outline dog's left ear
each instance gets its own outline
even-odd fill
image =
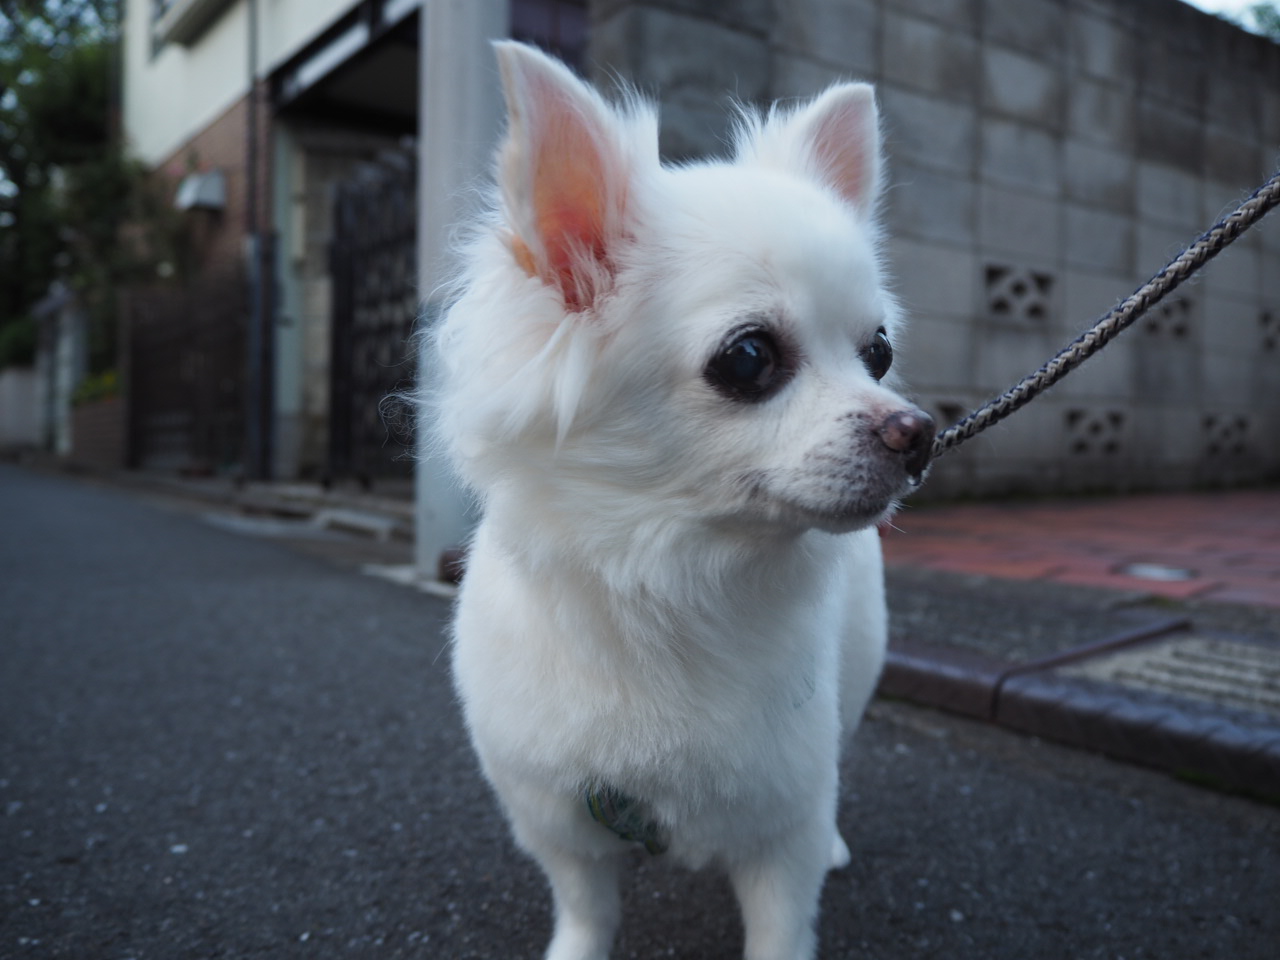
[[[871,216],[879,192],[881,165],[881,139],[873,87],[864,83],[846,83],[833,86],[786,120],[786,132],[789,138],[796,138],[812,175],[834,190],[864,218]]]

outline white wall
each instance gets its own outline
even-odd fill
[[[0,371],[0,449],[11,446],[37,446],[40,441],[40,426],[37,405],[37,380],[35,370],[31,368],[10,367]]]
[[[125,133],[135,154],[147,164],[159,164],[246,94],[248,89],[248,0],[236,0],[188,47],[170,43],[153,53],[150,0],[126,0],[124,30],[125,49],[123,110]],[[355,5],[357,0],[258,0],[259,36],[259,76],[263,76],[289,58]]]

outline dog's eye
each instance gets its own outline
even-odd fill
[[[705,371],[706,377],[710,383],[731,399],[752,402],[763,400],[785,382],[788,373],[780,349],[774,338],[765,331],[754,330],[741,333],[712,358]]]
[[[885,329],[882,327],[877,330],[872,342],[862,349],[861,355],[872,377],[878,381],[886,375],[891,366],[893,358],[893,350]]]

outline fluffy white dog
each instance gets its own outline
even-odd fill
[[[733,160],[665,167],[658,160],[655,112],[636,99],[612,106],[557,62],[524,45],[497,45],[509,113],[494,208],[468,249],[458,294],[434,333],[442,370],[433,412],[444,448],[483,505],[457,607],[453,667],[475,749],[523,847],[539,861],[553,888],[556,916],[550,960],[606,958],[620,918],[617,870],[635,844],[695,866],[713,862],[728,871],[742,907],[748,959],[811,958],[818,898],[826,871],[850,859],[835,823],[841,733],[855,727],[882,669],[886,630],[881,553],[875,528],[926,469],[934,429],[930,418],[884,384],[901,318],[882,276],[874,217],[882,161],[872,88],[840,83],[800,108],[741,117]]]

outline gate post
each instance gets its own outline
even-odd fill
[[[418,195],[418,268],[424,327],[431,324],[442,306],[436,291],[455,267],[449,247],[453,228],[472,211],[474,191],[468,190],[479,174],[489,171],[502,115],[500,84],[490,41],[508,35],[510,27],[509,0],[424,0],[420,22],[420,89]],[[415,481],[415,561],[420,579],[435,579],[441,551],[461,545],[473,524],[466,500],[444,464],[432,455],[428,439],[432,424],[419,421]],[[424,338],[417,368],[420,382],[428,385],[436,362]]]

